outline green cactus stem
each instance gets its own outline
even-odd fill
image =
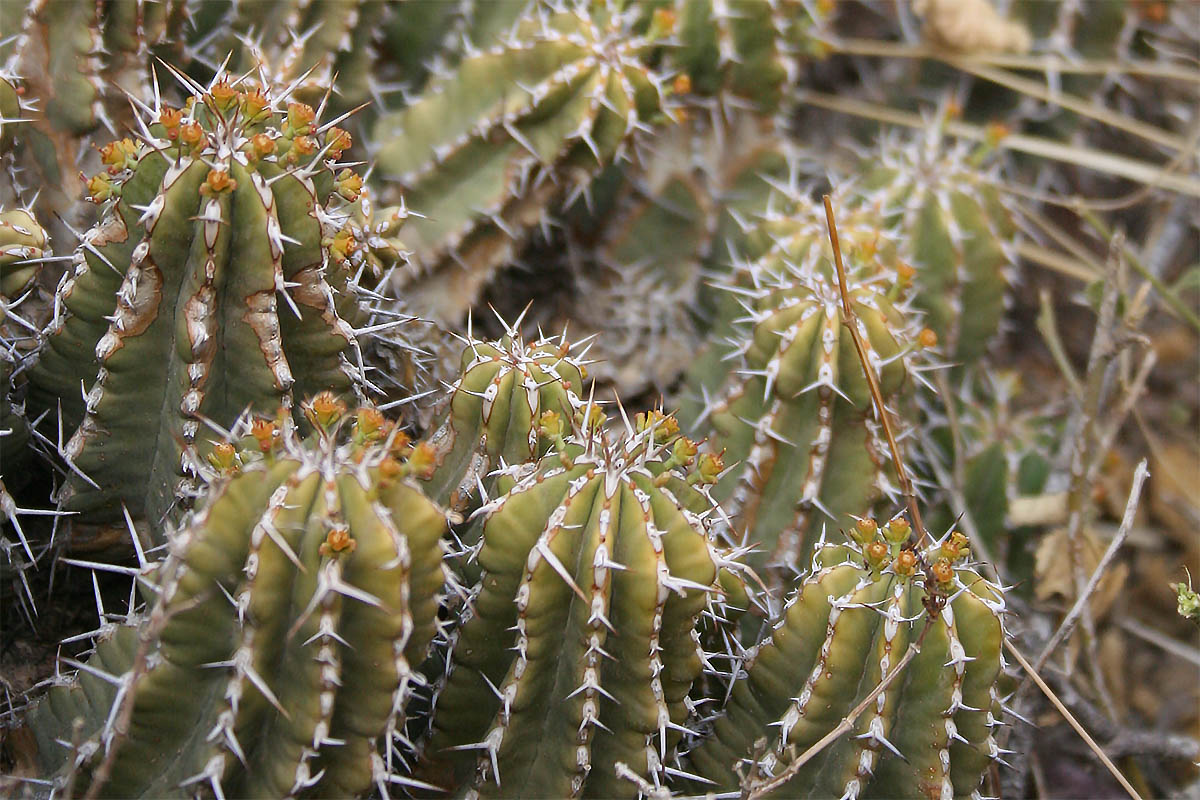
[[[935,128],[916,140],[885,142],[860,186],[861,199],[850,207],[875,215],[881,228],[896,228],[902,256],[915,270],[913,305],[925,314],[925,323],[937,334],[946,358],[957,364],[972,364],[980,358],[994,340],[1003,313],[1009,273],[1015,263],[1014,241],[1017,229],[997,187],[997,170],[981,168],[966,146],[946,146]]]
[[[9,153],[14,144],[16,131],[22,117],[22,108],[17,87],[14,80],[0,73],[0,157]]]
[[[715,721],[711,737],[688,754],[692,769],[712,782],[703,791],[733,791],[791,774],[772,797],[967,797],[977,792],[985,769],[1000,752],[992,734],[1002,707],[996,685],[1002,668],[1004,594],[963,562],[966,538],[957,532],[919,554],[901,544],[909,529],[902,519],[881,527],[867,519],[853,532],[858,542],[847,546],[824,546],[816,552],[812,573],[792,596],[771,638],[751,652],[744,678],[735,681],[726,706]],[[844,734],[795,771],[788,764],[829,732],[895,668],[912,642],[920,642],[919,652]],[[765,750],[754,744],[765,736]]]
[[[709,537],[702,514],[711,504],[693,485],[712,478],[693,464],[690,480],[672,465],[694,463],[695,445],[669,437],[670,423],[659,415],[641,419],[640,430],[612,443],[595,426],[595,408],[582,413],[592,431],[570,435],[535,467],[513,466],[504,495],[479,509],[485,525],[478,560],[485,573],[453,642],[448,674],[436,700],[433,732],[417,775],[434,785],[469,787],[481,795],[521,797],[636,796],[636,786],[617,777],[616,763],[661,787],[667,762],[687,713],[686,696],[703,663],[694,624],[719,591],[716,577],[725,557]]]
[[[847,332],[824,219],[810,212],[763,218],[763,228],[773,231],[777,244],[762,260],[742,265],[731,278],[727,289],[740,299],[746,313],[728,334],[734,348],[719,373],[693,375],[696,393],[711,397],[700,420],[684,420],[710,434],[710,446],[736,467],[724,475],[713,491],[730,516],[734,543],[758,548],[747,559],[752,566],[798,570],[825,528],[845,527],[853,514],[884,497],[899,499],[886,443],[874,418],[871,394],[853,340]],[[838,226],[850,271],[849,300],[885,402],[896,403],[913,383],[910,366],[922,343],[931,344],[931,333],[918,334],[907,319],[900,275],[887,269],[895,249],[873,226],[848,224]]]
[[[631,12],[613,12],[597,3],[592,11],[538,12],[522,19],[502,43],[463,59],[453,72],[433,79],[422,95],[405,109],[383,116],[374,128],[379,175],[395,184],[411,214],[403,214],[385,235],[399,237],[407,248],[414,273],[405,273],[411,284],[403,291],[438,321],[457,322],[498,267],[510,259],[529,232],[544,222],[549,201],[585,185],[597,172],[631,147],[636,132],[664,115],[660,78],[642,63],[641,52],[654,43],[629,31]]]
[[[729,96],[744,103],[748,101],[761,113],[771,114],[779,110],[785,89],[796,81],[802,61],[823,55],[823,49],[810,35],[828,10],[829,3],[806,3],[790,0],[775,2],[768,0],[675,0],[679,44],[669,52],[670,62],[686,76],[688,90],[700,96]]]
[[[528,344],[518,335],[519,319],[500,341],[484,342],[468,337],[461,359],[461,374],[451,387],[448,407],[428,439],[436,454],[437,465],[429,485],[430,496],[456,510],[464,510],[481,485],[485,491],[495,482],[491,474],[494,469],[537,461],[552,444],[539,433],[539,420],[544,412],[556,412],[569,420],[581,406],[585,366],[570,354],[570,344],[563,338],[542,338]]]
[[[248,407],[267,414],[292,403],[293,393],[304,396],[328,389],[347,394],[362,382],[354,327],[362,314],[350,280],[355,240],[348,229],[349,207],[361,188],[361,178],[333,161],[349,143],[349,135],[334,126],[318,127],[312,109],[246,83],[236,86],[221,79],[182,108],[143,108],[142,140],[118,139],[100,151],[108,169],[88,181],[93,200],[104,204],[103,220],[83,237],[72,274],[58,288],[58,302],[66,312],[53,324],[31,376],[33,406],[62,414],[64,426],[76,430],[64,452],[75,468],[58,498],[63,506],[99,521],[120,517],[122,503],[134,514],[160,520],[174,502],[204,418],[227,427]]]
[[[43,770],[58,787],[68,780],[103,797],[189,796],[203,787],[219,796],[357,796],[388,778],[394,768],[393,737],[402,735],[407,702],[437,625],[437,607],[444,580],[441,537],[446,528],[445,516],[407,476],[413,467],[398,458],[404,442],[372,407],[346,416],[344,406],[326,392],[304,407],[317,432],[301,443],[286,416],[282,424],[258,419],[238,444],[216,444],[207,461],[220,474],[203,507],[172,537],[171,554],[153,576],[157,602],[136,628],[120,627],[103,641],[78,675],[51,690],[29,716]]]
[[[0,210],[0,297],[7,303],[19,297],[30,288],[43,264],[43,258],[48,254],[47,235],[30,212],[22,208],[6,211]]]

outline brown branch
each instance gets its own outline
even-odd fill
[[[1099,759],[1130,796],[1134,800],[1142,800],[1141,796],[1116,767],[1108,756],[1093,739],[1028,661],[1007,638],[1003,644],[1020,664],[1034,682]]]
[[[913,487],[905,468],[898,444],[893,432],[878,380],[868,360],[866,349],[857,326],[857,318],[850,301],[831,199],[828,194],[823,197],[843,310],[843,323],[849,331],[861,363],[878,417],[884,431],[895,467],[896,473],[906,500],[917,542],[924,543],[930,538],[924,526]]]

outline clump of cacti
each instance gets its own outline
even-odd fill
[[[1186,252],[1196,65],[1182,57],[1198,40],[1176,2],[977,0],[873,5],[862,15],[825,0],[467,0],[391,3],[375,0],[30,0],[0,9],[0,449],[0,599],[3,683],[14,700],[0,716],[0,763],[0,795],[16,780],[57,796],[693,796],[1020,796],[1029,783],[998,756],[1042,746],[1054,734],[1001,728],[1002,648],[1061,665],[1062,699],[1101,733],[1142,713],[1151,692],[1111,697],[1110,653],[1126,632],[1083,602],[1070,649],[1041,643],[1066,610],[1043,603],[1045,576],[1028,568],[1040,526],[1059,524],[1074,546],[1105,530],[1098,505],[1113,505],[1114,451],[1149,440],[1159,482],[1179,445],[1152,434],[1156,419],[1195,417],[1194,402],[1138,405],[1139,387],[1163,384],[1153,360],[1129,355],[1178,331],[1155,303],[1197,328]],[[1077,320],[1046,293],[1036,327],[1049,355],[1009,332],[1031,324],[1043,270],[1013,282],[1018,259],[1053,268],[1061,281],[1106,279],[1095,348],[1083,375],[1080,341],[1054,320]],[[10,678],[9,661],[31,626],[67,636],[53,679],[38,657]],[[1141,546],[1161,515],[1182,519],[1160,483],[1135,529],[1139,566],[1179,550]],[[1004,625],[1006,583],[1029,595],[1015,642]],[[84,633],[70,604],[96,594],[101,628]],[[1065,557],[1078,598],[1092,569],[1073,548]],[[1032,692],[1016,691],[1017,713],[1045,722]],[[1196,593],[1176,583],[1171,604],[1194,617]],[[1175,789],[1157,767],[1141,773],[1154,791]],[[1097,185],[1118,187],[1111,198],[1064,197]],[[1167,606],[1162,577],[1155,612],[1187,631]],[[1122,436],[1123,415],[1138,417],[1144,437]],[[1053,786],[1064,758],[1037,763]]]
[[[424,471],[423,453],[371,407],[351,413],[328,392],[312,398],[303,409],[315,432],[302,442],[289,420],[256,419],[240,427],[241,439],[216,443],[207,457],[217,485],[203,507],[172,535],[170,556],[145,578],[154,588],[154,606],[135,627],[108,631],[78,679],[55,686],[29,716],[42,766],[58,785],[86,786],[96,796],[164,796],[205,786],[219,796],[282,796],[307,791],[338,797],[363,794],[388,772],[420,664],[437,628],[438,595],[444,582],[440,537],[446,526],[444,513],[423,495],[411,476]]]
[[[102,221],[84,236],[71,272],[58,289],[59,316],[53,323],[31,377],[31,404],[61,415],[64,428],[75,431],[64,451],[75,467],[59,498],[63,506],[101,520],[120,517],[122,504],[135,515],[161,519],[175,502],[206,420],[227,426],[248,407],[267,413],[299,396],[329,389],[348,396],[362,386],[354,327],[363,312],[350,284],[355,241],[348,225],[350,204],[359,196],[361,177],[335,163],[351,142],[344,129],[319,123],[312,108],[247,81],[234,84],[222,78],[178,108],[162,105],[141,107],[141,137],[116,139],[100,150],[106,168],[87,181],[91,199],[105,208]]]
[[[970,796],[978,790],[984,771],[1000,751],[993,734],[1002,709],[997,683],[1003,664],[1003,592],[968,566],[966,537],[955,531],[929,547],[909,546],[910,525],[900,516],[880,526],[870,517],[856,521],[851,544],[821,547],[814,555],[811,573],[791,597],[770,638],[750,653],[744,679],[732,684],[728,702],[713,724],[713,735],[687,755],[690,765],[718,791],[759,789],[757,796],[799,797],[887,795],[945,797]],[[893,678],[853,720],[847,734],[804,762],[796,760],[846,717],[888,678]],[[900,673],[901,661],[911,645],[919,650]]]

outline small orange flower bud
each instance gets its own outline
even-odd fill
[[[279,434],[276,424],[273,420],[259,418],[254,420],[251,425],[251,435],[258,443],[260,450],[264,453],[270,452],[274,447]]]
[[[292,136],[303,135],[311,133],[315,116],[315,112],[311,106],[301,103],[289,103],[287,113],[287,120],[288,134]]]
[[[908,539],[911,529],[909,522],[902,517],[898,517],[888,522],[883,531],[884,537],[887,541],[893,544],[900,544],[904,542]]]
[[[338,263],[343,263],[358,250],[358,243],[351,231],[346,228],[337,233],[330,239],[322,241],[328,248],[331,257]]]
[[[319,548],[319,552],[322,556],[335,557],[344,553],[348,554],[354,551],[357,543],[351,536],[347,528],[340,527],[331,529],[328,533],[325,541]]]
[[[327,429],[342,418],[346,411],[346,406],[335,394],[329,391],[323,391],[314,396],[304,408],[306,417],[314,424],[322,428]]]
[[[403,474],[404,470],[403,466],[395,459],[389,456],[379,463],[379,473],[381,481],[385,482],[393,480],[397,478]]]
[[[673,416],[666,415],[660,410],[650,410],[652,411],[637,414],[635,421],[636,430],[640,433],[654,428],[654,442],[659,443],[664,443],[679,432],[679,423]]]
[[[922,347],[927,348],[935,347],[938,343],[938,338],[936,332],[929,328],[923,328],[918,335],[918,342]]]
[[[412,474],[422,480],[427,480],[431,478],[436,467],[436,452],[433,446],[428,442],[423,441],[414,446],[407,462]]]
[[[264,133],[260,133],[251,137],[248,148],[254,159],[260,159],[275,152],[276,148],[276,143],[270,136]]]
[[[378,439],[384,434],[387,420],[378,409],[371,407],[362,407],[357,412],[354,425],[354,436],[362,441],[372,441]]]
[[[554,411],[549,410],[542,413],[538,420],[538,430],[539,434],[548,438],[555,439],[561,437],[565,433],[563,421],[561,415]]]
[[[161,109],[159,116],[159,123],[163,125],[167,132],[168,138],[175,140],[178,136],[182,118],[182,112],[177,109],[168,108]]]
[[[107,173],[102,172],[86,180],[86,186],[89,200],[96,203],[102,202],[119,195],[119,185],[114,183],[111,178]]]
[[[237,182],[232,179],[227,171],[223,170],[211,169],[204,183],[201,188],[201,193],[206,195],[213,194],[218,194],[236,189]]]
[[[338,175],[336,181],[336,189],[338,194],[346,200],[350,202],[356,201],[361,194],[363,183],[361,176],[349,169],[343,169]]]
[[[352,136],[346,131],[337,127],[333,127],[326,133],[326,141],[327,151],[332,158],[336,159],[340,157],[344,151],[352,146]]]
[[[897,274],[900,283],[905,284],[912,280],[916,273],[915,268],[904,262],[899,262],[897,266]]]
[[[672,87],[674,94],[687,94],[691,92],[692,88],[692,82],[690,76],[685,73],[680,73],[673,81]]]
[[[698,445],[693,441],[686,437],[680,437],[674,442],[672,450],[673,456],[677,463],[684,465],[690,464],[698,453]]]
[[[864,554],[869,565],[877,569],[881,568],[887,561],[890,556],[890,551],[886,543],[877,539],[866,546],[864,550]]]
[[[587,408],[585,419],[585,412],[582,410],[576,413],[575,418],[575,422],[579,428],[586,432],[590,432],[598,429],[603,426],[607,418],[598,406],[592,405]]]
[[[917,566],[917,559],[915,553],[910,550],[902,550],[897,556],[893,562],[892,567],[894,572],[901,577],[907,577],[911,576],[915,573]]]
[[[943,559],[938,559],[930,568],[931,575],[940,587],[953,583],[955,577],[955,573],[950,561]]]
[[[216,445],[208,456],[209,463],[220,472],[225,473],[235,471],[238,466],[237,452],[235,447],[231,444],[227,442],[221,442]]]
[[[260,122],[268,116],[269,102],[261,87],[249,92],[241,93],[242,113],[246,123],[251,124]]]
[[[943,542],[940,548],[941,557],[952,562],[969,554],[969,542],[966,536],[961,532],[956,530],[952,532],[948,538]]]
[[[231,108],[241,93],[226,81],[221,81],[212,87],[209,93],[209,98],[216,109],[222,112],[226,111]]]
[[[406,458],[411,449],[412,441],[411,436],[402,430],[398,430],[392,431],[391,425],[388,432],[391,436],[389,448],[389,452],[397,457]]]
[[[878,526],[875,520],[870,518],[864,518],[856,521],[855,525],[851,532],[852,537],[862,546],[866,546],[875,541],[877,536]]]
[[[695,474],[701,484],[714,484],[725,467],[722,456],[723,450],[721,454],[705,453],[699,455],[696,461]]]
[[[181,125],[179,132],[179,140],[181,144],[193,148],[201,145],[204,139],[204,131],[198,123],[192,122]]]
[[[137,147],[129,138],[113,141],[99,149],[102,163],[119,170],[136,164],[136,155]]]

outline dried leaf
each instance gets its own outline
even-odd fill
[[[1042,540],[1038,547],[1035,558],[1035,595],[1041,602],[1059,598],[1067,605],[1073,604],[1077,596],[1071,558],[1071,544],[1066,527],[1054,530]],[[1093,619],[1098,620],[1107,612],[1123,587],[1129,572],[1128,564],[1114,562],[1101,579],[1090,601]],[[1081,533],[1083,568],[1085,580],[1094,572],[1107,546],[1093,533],[1085,528]]]

